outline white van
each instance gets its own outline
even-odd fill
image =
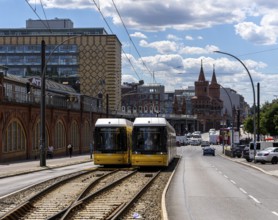
[[[273,143],[275,142],[258,141],[257,143],[256,141],[256,154],[259,151],[264,150],[264,149],[269,147],[273,147]],[[255,143],[251,142],[249,144],[249,156],[251,160],[254,160],[255,155],[254,154],[254,144]]]

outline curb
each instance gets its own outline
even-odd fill
[[[244,162],[233,160],[233,159],[226,156],[222,154],[217,154],[220,156],[224,158],[240,164],[247,166],[260,171],[268,175],[270,175],[274,177],[277,177],[278,179],[278,176],[270,173],[267,171],[261,168],[254,165],[248,164]]]
[[[162,220],[168,220],[168,215],[166,205],[166,194],[168,190],[169,186],[176,171],[177,167],[178,167],[180,162],[182,158],[182,155],[181,157],[180,155],[179,160],[174,171],[170,177],[163,191],[162,196],[161,206],[162,210]]]
[[[40,167],[37,169],[29,170],[19,171],[11,174],[7,173],[2,175],[0,175],[0,179],[2,179],[15,176],[23,175],[31,173],[33,173],[45,170],[49,170],[57,168],[69,166],[79,164],[90,162],[94,161],[92,160],[94,159],[87,159],[89,160],[85,160],[68,163],[55,165],[52,165],[44,167]]]

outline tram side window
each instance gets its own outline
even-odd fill
[[[144,145],[145,142],[143,133],[140,133],[137,139],[137,142],[136,147],[140,149],[143,149]]]

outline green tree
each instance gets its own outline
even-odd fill
[[[253,121],[253,116],[251,116],[247,117],[244,121],[244,130],[249,133],[252,133],[252,135],[254,130]]]
[[[262,112],[262,116],[260,121],[262,125],[268,134],[274,136],[278,135],[278,104],[277,102],[273,102],[273,103],[267,105],[263,107]]]

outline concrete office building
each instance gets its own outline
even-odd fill
[[[26,20],[26,28],[0,29],[0,65],[7,67],[10,74],[25,77],[40,76],[41,72],[41,44],[43,39],[46,44],[46,77],[61,83],[72,85],[76,90],[82,94],[94,97],[103,97],[103,105],[106,106],[106,98],[109,98],[109,110],[116,110],[116,104],[120,102],[121,98],[121,44],[116,35],[109,35],[104,28],[74,28],[73,22],[68,19],[55,19],[51,20]]]

